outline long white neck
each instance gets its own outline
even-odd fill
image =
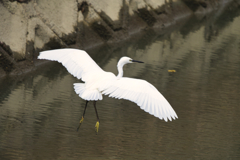
[[[123,77],[123,66],[128,63],[132,63],[131,58],[127,57],[122,57],[118,62],[117,66],[118,72],[117,78],[119,79]]]
[[[119,64],[117,65],[118,73],[117,77],[118,79],[122,77],[123,77],[123,68],[124,64]]]

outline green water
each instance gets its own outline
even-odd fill
[[[78,97],[73,90],[73,86],[78,80],[69,74],[61,64],[53,62],[40,67],[34,72],[18,77],[7,77],[0,80],[0,159],[64,159],[165,159],[217,159],[240,159],[240,42],[240,17],[238,12],[227,13],[201,18],[193,17],[184,23],[162,35],[159,30],[149,30],[123,43],[105,46],[88,51],[92,57],[103,69],[117,74],[116,65],[120,57],[126,56],[145,62],[144,64],[132,64],[124,67],[124,76],[144,79],[153,84],[168,100],[178,115],[179,119],[167,123],[145,112],[132,102],[104,97],[103,101],[97,102],[98,113],[100,118],[99,135],[95,134],[94,128],[96,121],[95,111],[92,103],[89,104],[84,121],[79,132],[76,131],[80,119],[84,109],[85,101]],[[167,70],[177,70],[171,74]]]

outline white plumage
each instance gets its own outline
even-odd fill
[[[69,73],[86,83],[75,83],[74,86],[75,92],[83,99],[89,101],[93,101],[102,100],[102,94],[107,95],[110,97],[129,100],[136,103],[140,108],[154,116],[166,121],[178,118],[176,113],[168,102],[156,88],[151,84],[144,80],[131,78],[123,77],[123,66],[128,63],[138,62],[141,63],[143,62],[133,60],[128,57],[122,57],[118,62],[117,66],[119,73],[117,77],[112,72],[106,72],[99,67],[85,51],[76,49],[56,49],[58,50],[53,50],[41,52],[37,59],[45,59],[60,62],[65,66]]]

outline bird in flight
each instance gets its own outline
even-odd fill
[[[75,77],[81,80],[86,83],[74,83],[74,90],[82,99],[86,100],[85,108],[77,129],[78,130],[83,122],[88,102],[92,100],[96,112],[97,120],[95,127],[96,133],[98,133],[99,125],[99,118],[96,106],[96,102],[103,99],[103,95],[107,95],[110,97],[129,100],[136,103],[142,109],[150,114],[155,116],[166,121],[178,118],[176,113],[168,102],[163,96],[153,85],[148,82],[144,80],[138,79],[133,78],[123,77],[123,65],[130,63],[144,63],[127,57],[122,57],[117,64],[118,74],[116,77],[113,73],[102,70],[96,63],[85,51],[76,49],[58,49],[40,52],[38,59],[43,59],[55,61],[59,62]]]

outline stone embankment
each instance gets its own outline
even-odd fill
[[[113,0],[103,0],[99,1],[93,0],[42,0],[0,0],[0,77],[7,75],[20,74],[27,71],[31,71],[38,63],[36,59],[40,50],[44,50],[68,47],[74,45],[75,48],[86,49],[105,44],[116,43],[129,38],[140,32],[150,29],[159,29],[163,30],[168,27],[173,25],[193,15],[198,16],[203,16],[215,10],[220,10],[226,5],[240,6],[240,0]]]

